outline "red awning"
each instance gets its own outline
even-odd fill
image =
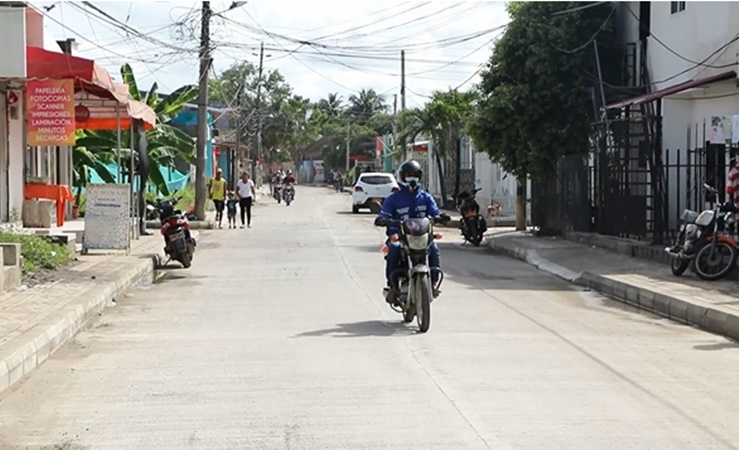
[[[122,129],[128,129],[132,118],[143,120],[146,129],[152,129],[156,123],[156,115],[152,108],[141,102],[136,101],[131,98],[126,84],[115,83],[106,69],[91,60],[63,53],[51,52],[39,47],[27,46],[27,79],[66,79],[70,78],[75,80],[75,91],[90,94],[101,99],[113,100],[125,106],[121,116],[120,123]],[[116,130],[118,123],[114,113],[94,114],[84,123],[78,124],[78,128],[101,130]]]
[[[615,103],[606,106],[605,110],[617,109],[629,106],[641,104],[660,99],[666,96],[682,92],[692,88],[700,87],[709,84],[722,81],[729,80],[737,76],[736,72],[732,70],[708,77],[695,79],[680,83],[660,90],[645,94]]]

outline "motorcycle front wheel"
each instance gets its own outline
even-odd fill
[[[727,276],[734,268],[739,258],[739,253],[735,247],[726,242],[715,242],[715,251],[712,251],[714,245],[704,245],[697,253],[694,260],[694,266],[696,274],[699,278],[708,281],[717,281]],[[712,266],[718,267],[717,271],[707,270]],[[720,262],[713,264],[720,258]]]
[[[432,295],[430,281],[428,276],[418,277],[416,281],[416,295],[414,301],[418,326],[420,332],[424,333],[429,330],[431,321],[431,314],[430,307]]]

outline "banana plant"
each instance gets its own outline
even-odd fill
[[[160,100],[156,81],[143,96],[139,90],[131,65],[125,64],[120,71],[124,83],[128,84],[131,97],[135,100],[144,102],[156,112],[157,124],[153,129],[146,131],[148,146],[147,152],[148,182],[156,186],[159,192],[166,196],[170,194],[166,181],[158,168],[163,167],[174,167],[175,161],[178,157],[187,162],[193,163],[195,158],[194,151],[194,141],[188,134],[172,125],[171,120],[183,109],[186,104],[195,100],[198,95],[196,86],[188,85],[181,87]],[[77,140],[76,146],[94,154],[114,154],[117,147],[117,133],[113,131],[101,131],[85,130],[84,135]],[[131,140],[130,130],[123,130],[121,134],[121,144],[126,147],[121,149],[121,161],[128,166],[133,155],[135,167],[139,164],[138,152],[127,147]],[[85,157],[80,155],[81,162]]]
[[[80,206],[82,191],[87,185],[91,177],[91,171],[96,172],[99,177],[108,183],[115,183],[114,177],[106,165],[115,160],[115,154],[111,151],[92,151],[80,145],[76,145],[73,149],[73,185],[76,189],[75,198],[75,206]],[[84,130],[77,130],[78,139],[84,137]]]

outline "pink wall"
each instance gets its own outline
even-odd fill
[[[44,46],[44,38],[43,15],[41,14],[31,7],[26,7],[26,45],[43,48]]]

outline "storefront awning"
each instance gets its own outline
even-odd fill
[[[27,46],[27,79],[75,79],[75,86],[76,98],[91,110],[91,115],[85,123],[80,123],[78,128],[83,128],[99,130],[117,130],[116,106],[108,106],[101,109],[88,104],[95,100],[99,102],[106,100],[113,101],[122,105],[120,119],[120,128],[125,129],[130,128],[131,119],[143,120],[146,129],[152,129],[156,124],[156,114],[151,107],[130,97],[127,85],[113,81],[108,71],[91,60],[62,53],[51,52],[39,47]],[[84,93],[81,97],[80,92]]]
[[[723,72],[713,76],[695,79],[684,82],[659,90],[614,103],[606,106],[605,110],[618,109],[629,106],[637,105],[660,99],[667,96],[685,91],[689,89],[704,86],[713,83],[729,80],[737,76],[736,72],[732,70],[731,71]]]

